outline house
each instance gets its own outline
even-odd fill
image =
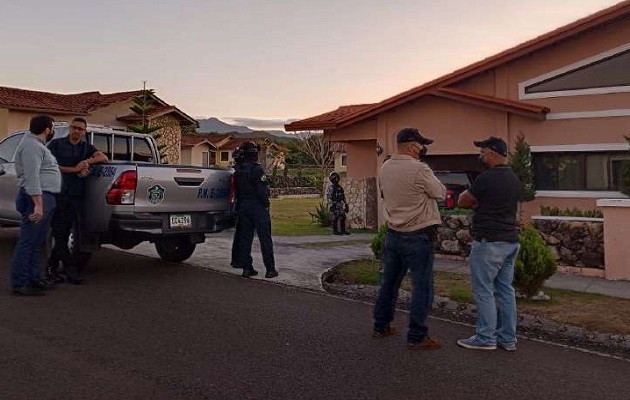
[[[192,165],[205,167],[217,164],[217,149],[216,145],[208,140],[205,136],[196,134],[185,134],[181,136],[181,165]]]
[[[234,164],[233,155],[234,150],[247,141],[255,141],[261,145],[261,150],[259,153],[258,161],[267,170],[271,169],[275,166],[281,169],[284,169],[284,157],[289,150],[267,139],[236,138],[228,134],[195,134],[193,135],[183,135],[182,138],[181,148],[183,164],[198,165],[198,166],[215,165],[223,167],[228,167]]]
[[[0,87],[0,139],[15,131],[28,128],[30,118],[38,114],[46,113],[52,116],[57,121],[68,121],[77,116],[85,118],[90,124],[103,125],[118,129],[125,130],[131,125],[142,122],[142,117],[130,111],[134,99],[142,94],[142,90],[104,94],[96,91],[74,94],[60,94],[6,87]],[[147,116],[150,124],[162,126],[160,143],[166,146],[164,151],[167,162],[175,164],[179,163],[180,157],[180,139],[182,132],[197,126],[196,120],[172,105],[152,94],[155,106]]]
[[[405,126],[418,127],[422,133],[436,141],[430,147],[427,162],[435,169],[462,170],[479,170],[478,150],[472,142],[492,135],[504,138],[512,149],[520,133],[531,147],[536,180],[537,195],[535,201],[525,204],[525,215],[538,214],[541,206],[594,209],[598,198],[625,198],[619,191],[619,176],[623,160],[630,160],[629,146],[623,136],[630,133],[630,1],[625,1],[436,79],[376,103],[342,106],[333,111],[285,125],[287,131],[323,130],[328,140],[346,143],[348,184],[373,188],[366,193],[366,204],[372,204],[359,219],[375,221],[377,206],[376,185],[372,183],[379,167],[387,156],[395,152],[395,133]]]

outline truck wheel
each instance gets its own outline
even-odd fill
[[[173,262],[180,262],[189,258],[193,253],[196,247],[196,243],[191,243],[188,237],[183,237],[179,238],[165,238],[155,242],[155,247],[159,255],[164,261]]]
[[[81,252],[79,249],[77,239],[79,236],[79,230],[78,225],[76,222],[73,226],[69,236],[67,245],[69,250],[72,263],[80,267],[84,267],[90,261],[92,254],[91,252]],[[52,254],[52,250],[55,241],[51,233],[51,229],[49,228],[45,245],[45,256],[48,260]]]

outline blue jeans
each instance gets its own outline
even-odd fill
[[[409,328],[406,340],[411,343],[417,343],[422,341],[428,336],[428,328],[426,324],[426,319],[433,302],[433,248],[431,240],[425,233],[417,232],[406,233],[388,230],[385,239],[383,256],[386,263],[382,274],[379,295],[374,308],[374,331],[383,331],[387,329],[394,317],[396,303],[401,282],[409,270],[412,281],[412,288],[409,321]]]
[[[489,242],[484,241],[473,241],[470,255],[471,285],[477,309],[476,335],[478,341],[484,344],[512,344],[516,343],[516,328],[517,316],[515,291],[512,285],[514,274],[514,267],[517,255],[520,247],[518,243],[502,242]]]
[[[30,286],[40,281],[40,249],[45,243],[53,213],[56,206],[55,198],[53,194],[46,192],[42,195],[43,207],[43,215],[40,221],[36,223],[30,221],[28,217],[33,211],[34,205],[29,195],[24,190],[20,190],[16,199],[16,209],[21,215],[21,220],[20,235],[14,253],[12,264],[12,272],[11,281],[13,289],[25,286]]]

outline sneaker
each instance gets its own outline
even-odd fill
[[[241,276],[247,278],[258,275],[258,271],[257,271],[253,269],[244,269]]]
[[[484,344],[474,335],[467,339],[462,339],[457,341],[458,345],[465,348],[475,350],[494,350],[497,348],[496,344]]]
[[[504,350],[510,352],[514,352],[518,349],[517,348],[515,343],[497,343],[498,347],[499,347]]]
[[[374,338],[383,338],[395,334],[397,331],[396,327],[390,326],[385,329],[386,330],[380,331],[378,331],[374,330],[372,334],[373,339]]]
[[[279,275],[278,271],[274,269],[275,270],[270,270],[266,272],[265,277],[266,278],[274,278],[278,276]]]
[[[407,348],[411,350],[432,350],[439,349],[442,347],[439,341],[436,340],[429,337],[426,337],[425,339],[420,342],[411,342],[407,343]]]
[[[41,280],[31,285],[30,288],[36,290],[48,290],[55,289],[57,284],[53,281],[43,280]]]

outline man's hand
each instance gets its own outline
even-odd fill
[[[477,203],[476,198],[467,190],[466,190],[460,194],[458,200],[458,207],[463,208],[471,209],[476,207]]]
[[[77,169],[77,172],[81,172],[85,170],[89,169],[90,165],[87,160],[84,160],[80,162],[74,167]]]
[[[34,206],[34,211],[28,217],[29,220],[34,223],[37,223],[42,219],[43,215],[43,207],[40,205],[35,204],[37,205]]]

